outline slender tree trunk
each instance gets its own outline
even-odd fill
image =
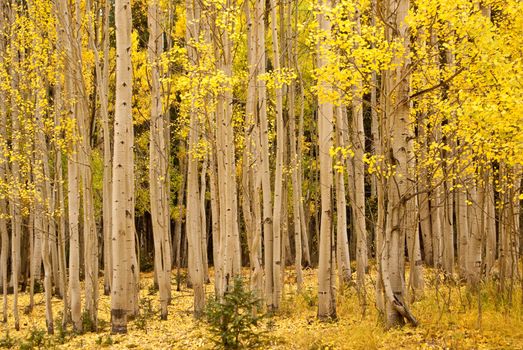
[[[432,189],[431,194],[429,198],[429,203],[431,215],[430,214],[431,222],[431,228],[433,243],[432,242],[434,258],[433,258],[435,267],[440,268],[442,267],[443,255],[443,244],[444,246],[442,229],[443,203],[442,196],[440,192],[441,190],[440,186]]]
[[[412,198],[406,202],[405,214],[406,240],[410,269],[409,282],[409,286],[412,292],[411,300],[416,300],[417,296],[423,292],[424,286],[424,282],[420,242],[420,237],[418,217],[419,218],[417,197],[414,193],[417,188],[413,183],[410,187]],[[412,141],[408,140],[409,146],[407,147],[408,167],[412,179],[416,175],[412,172],[416,169],[415,162],[415,157],[413,153],[413,148]]]
[[[90,34],[89,32],[90,45],[93,50],[95,59],[96,83],[97,96],[99,97],[101,122],[102,126],[103,140],[103,180],[102,191],[103,195],[102,202],[103,251],[104,281],[104,295],[110,295],[112,278],[111,233],[111,227],[112,219],[111,215],[112,175],[112,163],[111,140],[109,121],[108,101],[109,75],[109,28],[110,2],[105,0],[103,8],[102,29],[100,34],[101,38],[102,60],[100,57],[98,45],[95,41],[95,36],[94,20],[91,21]]]
[[[457,225],[458,245],[458,249],[459,271],[462,277],[466,278],[468,249],[469,241],[468,237],[469,233],[468,206],[467,201],[467,196],[465,188],[466,183],[466,179],[462,179],[461,187],[456,194],[456,217]]]
[[[127,316],[134,314],[136,310],[137,275],[138,269],[135,248],[134,205],[134,172],[132,106],[132,70],[130,49],[131,45],[131,31],[132,25],[130,0],[116,0],[115,4],[116,24],[116,95],[114,133],[114,142],[112,208],[112,234],[113,278],[111,294],[111,315],[112,333],[127,333]]]
[[[9,237],[7,228],[8,212],[6,197],[0,196],[0,232],[1,240],[0,263],[0,270],[3,298],[2,314],[4,323],[8,321],[8,304],[7,300],[8,284],[8,269],[9,243]],[[0,104],[0,140],[7,140],[7,97],[4,91],[0,88],[0,101],[6,101]],[[0,145],[0,182],[5,183],[8,179],[7,157],[8,145],[3,141]],[[2,19],[0,23],[0,33],[6,33],[7,33],[7,24],[5,20],[8,14],[4,11],[8,8],[5,6],[0,6],[0,15]],[[0,37],[0,66],[4,65],[4,55],[6,55],[6,42],[7,38],[2,34]]]
[[[191,116],[191,121],[189,133],[189,153],[187,183],[187,223],[186,227],[187,231],[189,262],[189,272],[194,292],[194,305],[195,317],[201,317],[205,303],[203,262],[202,259],[203,255],[202,251],[201,238],[202,228],[201,230],[200,209],[198,179],[198,159],[194,157],[198,141],[199,135],[196,111],[192,111]]]
[[[76,35],[70,38],[72,46],[72,66],[71,74],[74,74],[73,80],[75,92],[75,103],[77,124],[80,140],[77,144],[77,161],[82,207],[82,226],[83,234],[80,238],[83,257],[83,262],[85,297],[85,312],[90,321],[90,331],[95,331],[97,327],[98,277],[98,244],[95,220],[91,165],[91,123],[89,109],[89,99],[85,79],[82,73],[83,63],[82,40],[78,33],[80,32],[82,11],[77,1],[75,10],[76,18],[73,25]],[[84,13],[90,17],[91,11],[91,3],[87,1]],[[95,34],[90,31],[89,36]],[[89,38],[91,44],[94,39]]]
[[[246,144],[243,157],[243,202],[245,226],[248,239],[250,267],[251,267],[251,288],[258,297],[262,297],[263,279],[262,270],[260,261],[262,225],[260,192],[261,188],[261,177],[259,174],[261,160],[260,145],[259,126],[257,122],[259,111],[255,108],[258,100],[257,90],[258,76],[258,63],[256,60],[258,56],[258,22],[255,16],[256,12],[256,7],[247,2],[245,4],[245,11],[247,22],[247,42],[249,73],[248,88],[246,106],[245,140]]]
[[[29,274],[30,302],[28,308],[31,312],[34,307],[34,303],[35,283],[37,283],[39,288],[41,286],[40,279],[42,259],[41,250],[42,243],[41,230],[37,230],[34,225],[36,212],[36,206],[33,202],[31,206],[31,210],[29,214],[28,230],[30,243],[29,256],[30,261]],[[36,168],[34,152],[32,152],[31,158],[32,168]],[[37,175],[33,174],[32,178],[33,182]]]
[[[18,311],[18,300],[19,278],[21,270],[21,242],[22,230],[21,201],[20,188],[22,184],[20,169],[20,163],[16,156],[11,159],[11,181],[13,189],[9,199],[12,235],[11,244],[11,253],[13,296],[13,316],[16,331],[20,329],[20,323]],[[12,94],[10,103],[12,108],[11,115],[11,122],[12,138],[11,142],[13,154],[20,154],[21,148],[21,144],[20,122],[16,94]],[[11,87],[12,91],[18,91],[19,79],[17,69],[19,62],[17,49],[12,45],[10,54],[12,58],[11,67]],[[11,6],[9,14],[9,19],[11,31],[10,35],[12,42],[16,41],[18,36],[14,25],[16,14],[16,10]]]
[[[334,175],[335,180],[336,198],[337,228],[336,237],[337,235],[337,261],[340,286],[348,285],[352,276],[350,261],[349,247],[347,225],[347,208],[344,171],[337,169]],[[346,148],[347,146],[345,142],[346,140],[344,129],[344,108],[341,106],[336,106],[336,139],[338,147]],[[343,164],[343,154],[337,154],[337,162]]]
[[[303,282],[302,263],[303,256],[302,237],[303,236],[302,229],[302,203],[300,195],[301,191],[301,185],[298,164],[301,160],[298,153],[296,135],[296,126],[295,103],[296,91],[295,84],[293,81],[289,87],[288,95],[289,103],[289,129],[290,151],[290,160],[292,184],[292,197],[293,219],[294,234],[295,254],[295,265],[297,289],[299,291],[301,290]],[[295,50],[292,41],[287,45],[291,45],[292,49]],[[289,23],[290,21],[290,14],[289,16]]]
[[[33,170],[37,172],[35,175],[35,184],[37,196],[35,206],[35,231],[42,237],[41,254],[43,259],[44,269],[44,284],[46,312],[46,321],[48,334],[54,334],[52,303],[51,305],[52,291],[52,273],[51,258],[49,248],[50,237],[49,234],[49,224],[47,218],[47,205],[50,203],[48,197],[49,193],[47,184],[49,180],[49,175],[47,145],[45,139],[43,118],[40,107],[41,89],[43,89],[42,82],[38,79],[38,87],[36,91],[36,106],[35,117],[36,121],[35,140],[35,145],[37,161]]]
[[[509,287],[513,285],[515,281],[515,277],[518,276],[519,269],[518,264],[520,254],[519,249],[519,243],[521,234],[520,227],[520,206],[519,202],[520,184],[520,180],[518,180],[516,168],[504,163],[500,164],[500,179],[503,179],[500,193],[499,204],[499,211],[500,245],[499,249],[500,271],[501,288],[503,292],[510,291]]]
[[[69,233],[69,291],[71,298],[71,318],[75,331],[81,332],[82,328],[81,315],[80,280],[80,257],[79,234],[79,215],[80,195],[78,187],[78,170],[76,157],[74,153],[68,157],[68,165],[67,170],[68,184],[67,188],[68,196],[68,211]]]
[[[213,255],[213,262],[215,273],[215,294],[219,296],[219,282],[221,278],[222,271],[222,262],[220,257],[221,253],[221,248],[220,246],[221,238],[219,212],[219,205],[220,207],[218,188],[217,171],[216,158],[214,152],[210,154],[210,166],[208,170],[209,173],[210,185],[211,217],[212,217],[212,233]]]
[[[261,79],[258,83],[258,99],[257,108],[259,112],[261,156],[261,173],[263,213],[264,257],[265,285],[265,301],[270,310],[273,306],[274,299],[273,288],[274,275],[273,266],[273,208],[271,200],[272,193],[270,181],[271,177],[270,171],[268,129],[267,107],[266,84]],[[255,14],[257,34],[257,51],[258,55],[257,59],[259,70],[259,74],[264,74],[266,70],[265,41],[265,25],[264,18],[266,0],[256,0]]]
[[[65,244],[65,226],[66,228],[63,182],[63,169],[62,152],[59,145],[55,145],[53,196],[54,211],[58,211],[58,217],[54,216],[52,222],[57,221],[58,224],[56,228],[59,277],[59,285],[60,294],[63,300],[63,317],[62,322],[65,326],[69,321],[70,317],[69,310],[69,301],[67,287],[67,280]],[[57,83],[55,88],[54,105],[54,125],[56,129],[60,128],[63,109],[65,106],[63,95],[66,96],[66,91],[60,81],[62,76],[63,72],[57,70],[56,77]],[[56,33],[57,39],[56,48],[57,52],[64,52],[65,33],[62,28],[63,24],[60,20],[56,22]],[[61,1],[54,4],[54,11],[57,19],[63,13],[61,7]],[[67,66],[66,62],[60,60],[58,63],[62,68]]]
[[[202,261],[204,278],[204,282],[206,283],[210,282],[209,275],[208,257],[207,250],[207,225],[206,204],[207,182],[207,178],[208,156],[206,153],[200,172],[200,189],[199,193],[200,195],[199,200],[200,220],[201,224],[200,225],[201,231],[200,240],[202,255]]]
[[[386,160],[389,166],[395,165],[395,173],[386,180],[386,195],[385,228],[380,239],[381,249],[378,259],[381,279],[385,298],[385,314],[387,327],[403,326],[405,319],[417,326],[417,321],[408,309],[405,298],[404,261],[405,238],[408,222],[405,218],[408,202],[413,200],[413,189],[408,179],[412,176],[409,164],[409,141],[412,137],[409,128],[409,78],[407,57],[410,48],[407,26],[405,22],[409,6],[409,0],[389,0],[383,9],[388,27],[386,35],[388,41],[398,40],[402,41],[405,50],[401,53],[395,52],[392,62],[395,68],[385,71],[383,75],[384,87],[384,129],[383,150],[387,155]]]
[[[446,178],[443,183],[442,214],[443,245],[442,260],[442,267],[444,271],[452,275],[454,271],[454,220],[453,216],[454,208],[454,202],[451,190],[453,186],[453,181],[449,175],[451,169],[445,169]],[[444,154],[443,158],[447,158],[449,156]]]
[[[183,203],[184,203],[186,187],[187,170],[186,167],[186,158],[185,145],[183,142],[183,150],[179,150],[178,153],[180,155],[178,160],[179,164],[179,171],[182,176],[182,180],[178,192],[177,199],[177,203],[176,207],[178,211],[178,214],[175,221],[175,230],[173,240],[173,251],[172,253],[174,265],[176,265],[177,269],[177,291],[181,290],[180,289],[180,279],[181,257],[182,232],[182,228],[184,209]]]
[[[163,50],[163,32],[160,27],[162,18],[158,1],[149,2],[148,13],[149,41],[148,50],[148,57],[151,68],[151,108],[150,153],[149,176],[150,188],[151,216],[153,233],[155,268],[159,288],[161,312],[161,316],[163,320],[167,319],[167,309],[171,296],[171,286],[170,282],[171,262],[170,237],[169,233],[170,221],[169,199],[168,144],[166,137],[169,133],[169,124],[163,110],[160,80],[160,56]]]
[[[199,317],[203,314],[205,303],[204,278],[202,242],[202,234],[203,230],[201,216],[201,200],[199,194],[198,171],[199,163],[197,149],[200,136],[200,127],[196,97],[199,92],[194,90],[189,112],[190,116],[188,154],[187,193],[187,218],[186,233],[188,244],[189,273],[194,293],[194,308],[195,316]],[[186,34],[187,42],[196,41],[199,39],[200,33],[199,21],[201,17],[201,10],[198,2],[188,0],[186,3],[186,13],[187,23]],[[196,48],[190,46],[188,49],[188,56],[190,61],[194,64],[199,64],[199,59]],[[192,79],[197,79],[197,76],[193,76]]]
[[[79,150],[79,143],[72,141],[69,146],[69,153],[67,161],[67,183],[69,239],[69,286],[71,319],[73,323],[73,327],[76,332],[81,332],[82,328],[81,312],[80,279],[80,248],[79,225],[80,201],[80,191],[79,187],[80,181]],[[64,0],[59,1],[59,18],[61,22],[60,32],[62,33],[65,54],[67,58],[64,63],[65,79],[65,84],[64,95],[71,99],[77,99],[80,81],[76,81],[78,74],[75,70],[78,64],[81,68],[81,62],[75,62],[79,55],[79,48],[74,46],[79,43],[75,39],[75,32],[73,28],[73,20],[69,3]],[[73,100],[67,108],[69,114],[76,116],[83,116],[86,110]],[[79,123],[75,124],[74,129],[75,136],[78,132]]]
[[[238,212],[235,155],[233,120],[232,69],[233,60],[232,51],[233,44],[230,29],[235,27],[235,19],[231,16],[226,21],[225,28],[218,37],[214,37],[219,70],[223,72],[225,79],[223,88],[217,97],[216,119],[217,151],[217,166],[220,219],[220,229],[223,233],[220,237],[221,268],[223,273],[220,277],[218,289],[220,297],[232,286],[233,279],[239,274],[241,259],[238,220]],[[224,6],[224,10],[229,10],[235,8],[236,4],[235,0],[227,0]]]
[[[318,290],[318,317],[322,320],[330,319],[336,317],[336,310],[334,284],[332,277],[333,262],[332,249],[332,225],[333,209],[331,205],[331,195],[333,186],[332,159],[330,155],[330,151],[333,145],[333,103],[320,101],[318,109],[318,133],[319,151],[320,183],[321,203],[321,222],[319,242]],[[321,12],[318,16],[319,27],[323,34],[328,36],[331,29],[330,21]],[[327,52],[328,48],[326,44],[320,44],[319,51],[318,67],[321,68],[328,64]],[[319,81],[321,88],[327,90],[331,88],[326,82]],[[328,6],[325,2],[323,5]]]
[[[353,93],[352,106],[351,144],[354,150],[353,163],[354,184],[351,203],[353,216],[353,225],[357,241],[356,247],[357,275],[357,284],[360,291],[364,288],[365,276],[368,264],[367,241],[366,215],[365,210],[365,166],[363,161],[363,157],[365,152],[365,138],[363,116],[363,83],[357,75],[356,82],[352,88]],[[355,18],[355,30],[358,35],[361,31],[360,26],[360,16],[359,11],[356,7]]]
[[[371,117],[371,122],[372,150],[373,154],[380,154],[376,151],[379,147],[379,141],[378,108],[378,84],[377,73],[374,69],[371,73],[370,99]],[[378,180],[376,174],[371,174],[371,198],[375,198],[377,201],[377,196]],[[377,0],[371,0],[371,14],[370,23],[372,27],[376,27],[376,20]],[[377,237],[376,227],[373,228],[375,237]],[[370,48],[375,49],[375,43],[372,43]],[[375,60],[372,62],[375,63]]]
[[[481,254],[483,238],[483,232],[481,232],[482,225],[481,223],[482,219],[481,210],[482,212],[483,192],[480,187],[482,185],[474,179],[468,192],[468,203],[471,204],[467,206],[468,216],[469,233],[467,239],[468,243],[467,248],[466,262],[467,280],[468,286],[474,291],[478,289],[481,276],[482,254]]]
[[[435,265],[434,261],[433,238],[431,220],[430,202],[429,197],[430,179],[426,167],[422,165],[418,175],[418,197],[419,219],[423,242],[424,260],[427,265],[431,266]],[[420,164],[425,164],[427,157],[427,134],[426,130],[427,126],[422,121],[418,127],[420,144],[421,150],[419,160]]]
[[[490,172],[489,176],[485,178],[486,183],[485,204],[485,224],[484,222],[486,239],[485,245],[486,247],[485,256],[485,274],[490,277],[496,260],[497,243],[496,240],[496,223],[495,202],[495,198],[493,180],[493,174]]]
[[[283,169],[284,141],[283,108],[283,93],[281,83],[277,81],[275,90],[276,98],[276,158],[274,182],[273,225],[273,256],[272,260],[273,266],[273,301],[272,305],[273,309],[278,309],[280,302],[282,290],[281,281],[281,270],[283,261],[281,256],[282,246],[282,230],[283,192]],[[274,64],[274,69],[278,74],[281,70],[279,41],[276,9],[277,5],[275,0],[271,0],[271,21],[272,45]]]

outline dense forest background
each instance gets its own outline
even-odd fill
[[[33,312],[37,292],[44,295],[46,331],[55,333],[57,311],[61,331],[69,326],[77,333],[100,330],[110,320],[112,334],[128,333],[128,322],[144,314],[141,277],[149,282],[162,321],[173,311],[173,294],[190,290],[191,313],[197,320],[206,315],[208,301],[226,300],[241,274],[247,281],[244,287],[263,303],[253,310],[282,315],[291,297],[313,298],[310,304],[320,321],[343,320],[349,304],[353,313],[378,320],[384,329],[424,323],[418,303],[437,300],[439,320],[445,311],[452,315],[451,299],[475,313],[475,328],[481,328],[483,309],[494,302],[495,312],[519,319],[523,296],[522,253],[523,97],[523,3],[519,1],[424,0],[338,0],[334,1],[266,0],[186,0],[0,0],[0,284],[3,295],[3,320],[17,331],[24,327],[23,315]],[[99,320],[100,303],[110,301],[110,314]]]

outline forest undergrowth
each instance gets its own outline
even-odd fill
[[[425,275],[425,289],[423,295],[417,295],[411,310],[420,323],[418,327],[407,326],[400,329],[385,330],[375,305],[374,285],[376,274],[367,275],[367,288],[366,303],[355,287],[346,287],[337,294],[337,319],[330,322],[317,321],[317,270],[309,269],[304,271],[304,286],[300,293],[296,291],[293,272],[290,268],[286,274],[285,292],[280,310],[262,319],[255,330],[264,334],[262,348],[269,349],[491,349],[523,349],[523,314],[521,284],[506,288],[512,293],[501,293],[495,280],[481,284],[479,295],[468,292],[464,284],[432,269],[427,269]],[[55,335],[48,336],[45,331],[45,304],[43,293],[35,294],[35,307],[32,312],[21,314],[21,331],[15,331],[10,314],[8,323],[1,323],[0,348],[27,349],[96,349],[100,348],[123,349],[212,349],[215,345],[205,319],[197,320],[193,317],[193,292],[182,283],[181,291],[176,291],[176,279],[173,277],[173,292],[168,321],[160,321],[160,307],[151,272],[141,275],[141,314],[129,323],[129,333],[125,335],[110,335],[110,298],[103,295],[103,286],[100,284],[99,321],[98,333],[73,334],[71,330],[60,329],[62,301],[53,297],[53,309],[56,319]],[[29,293],[22,293],[19,302],[22,307],[29,304]],[[205,286],[208,298],[212,297],[214,289],[210,283]],[[12,303],[11,294],[7,302]]]

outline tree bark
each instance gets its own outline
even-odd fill
[[[131,6],[129,0],[116,0],[115,4],[116,24],[116,94],[114,132],[114,144],[112,202],[112,232],[113,278],[111,296],[111,315],[112,333],[127,333],[127,316],[135,313],[137,296],[137,279],[138,267],[136,263],[135,248],[134,207],[134,166],[133,145],[132,92],[131,37],[132,20],[131,15]]]
[[[148,58],[151,69],[151,76],[150,147],[150,157],[149,172],[151,215],[153,233],[155,269],[159,288],[161,312],[161,316],[163,320],[167,319],[167,309],[171,296],[170,274],[172,265],[171,261],[170,228],[169,191],[168,150],[169,144],[166,138],[169,133],[169,123],[163,110],[160,76],[160,56],[163,50],[163,32],[161,28],[162,16],[158,1],[154,0],[149,3],[148,10],[148,25],[149,31]]]
[[[387,23],[386,37],[389,42],[396,40],[402,41],[405,50],[401,53],[395,52],[391,62],[393,67],[383,73],[384,89],[384,128],[383,151],[386,155],[387,165],[396,167],[394,173],[386,179],[386,204],[384,236],[380,239],[382,246],[379,257],[379,266],[385,299],[384,310],[387,328],[405,325],[405,320],[417,326],[417,321],[408,309],[405,298],[404,263],[405,236],[408,228],[408,222],[405,218],[408,202],[413,200],[413,187],[409,181],[412,175],[409,165],[409,141],[412,137],[409,127],[409,82],[408,61],[409,43],[408,28],[405,22],[409,6],[409,0],[388,0],[383,9]]]
[[[333,260],[332,251],[332,223],[333,209],[331,205],[331,194],[333,186],[332,161],[330,151],[333,145],[333,103],[328,101],[320,101],[318,109],[318,132],[319,154],[321,204],[321,221],[319,243],[318,289],[318,316],[320,320],[324,320],[331,319],[336,317],[336,308],[334,290],[334,282],[332,279]],[[318,16],[319,27],[323,35],[328,36],[331,29],[330,21],[321,12]],[[319,50],[318,67],[321,68],[328,64],[327,51],[330,48],[325,44],[319,44]],[[327,90],[331,88],[325,81],[319,81],[320,88]],[[328,6],[328,4],[322,3],[323,5]]]
[[[283,192],[283,174],[284,136],[285,130],[283,124],[283,95],[281,83],[277,77],[275,82],[276,108],[276,158],[274,182],[273,224],[273,256],[272,260],[273,266],[273,296],[272,309],[279,309],[281,295],[281,270],[283,261],[281,256],[282,248],[282,230]],[[271,21],[272,45],[274,64],[274,69],[277,74],[281,73],[280,56],[279,41],[276,9],[277,5],[275,0],[271,0]]]

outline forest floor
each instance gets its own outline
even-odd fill
[[[259,329],[267,333],[265,349],[492,349],[523,349],[523,311],[520,286],[516,287],[510,304],[502,300],[494,284],[483,284],[479,297],[470,295],[463,286],[455,282],[443,282],[443,275],[431,270],[425,270],[425,292],[410,307],[420,324],[417,328],[407,326],[401,329],[385,330],[380,322],[375,305],[374,276],[370,275],[367,281],[367,306],[363,315],[360,299],[355,288],[348,288],[337,296],[337,321],[320,323],[316,318],[317,309],[316,270],[304,270],[304,289],[299,294],[295,290],[293,271],[288,270],[284,296],[280,311],[260,324]],[[83,349],[111,348],[118,349],[208,349],[214,347],[205,321],[195,321],[192,315],[193,290],[185,288],[177,292],[173,276],[173,297],[167,321],[160,321],[158,315],[159,306],[157,294],[152,287],[152,274],[146,273],[141,276],[142,315],[129,323],[129,333],[125,335],[110,335],[110,298],[101,294],[99,302],[99,332],[77,335],[66,332],[55,326],[55,336],[45,335],[45,309],[43,293],[35,294],[35,307],[30,314],[21,313],[21,331],[15,331],[11,312],[7,324],[0,324],[0,348]],[[54,317],[59,323],[62,307],[62,300],[53,298]],[[20,296],[19,304],[21,312],[29,303],[29,295],[25,293]],[[206,292],[210,297],[213,292],[213,285],[206,285]],[[481,322],[477,315],[481,306]],[[12,295],[7,299],[12,306]]]

